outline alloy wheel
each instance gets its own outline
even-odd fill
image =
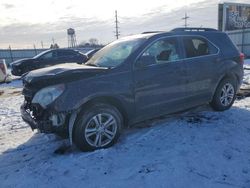
[[[117,130],[117,122],[113,115],[112,115],[108,113],[100,113],[95,115],[89,120],[85,129],[85,133],[84,134],[85,138],[89,145],[99,148],[99,147],[103,147],[107,145],[112,142],[116,134]]]
[[[222,88],[220,97],[220,101],[223,106],[227,106],[230,105],[234,98],[235,92],[233,85],[230,83],[226,83]]]

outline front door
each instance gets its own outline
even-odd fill
[[[186,88],[185,86],[186,82],[186,68],[185,64],[182,60],[182,56],[180,52],[179,41],[174,37],[167,37],[156,41],[149,46],[145,50],[138,59],[135,63],[134,74],[134,86],[136,109],[136,114],[137,120],[147,119],[150,118],[168,113],[177,111],[181,109],[185,106]]]

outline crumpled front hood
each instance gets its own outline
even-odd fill
[[[62,64],[45,68],[40,69],[32,71],[22,77],[24,84],[29,84],[34,85],[38,84],[43,85],[49,85],[68,82],[93,76],[100,73],[104,72],[108,70],[108,68],[83,65],[76,64],[72,63],[65,63],[67,64]]]

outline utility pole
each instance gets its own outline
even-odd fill
[[[37,54],[37,52],[35,44],[33,44],[34,49],[35,53],[36,56]]]
[[[115,33],[116,39],[118,39],[120,35],[118,24],[119,22],[118,23],[117,13],[117,9],[115,12],[115,30],[116,28]]]
[[[13,56],[11,46],[9,44],[9,51],[11,60],[13,63]]]
[[[186,15],[188,14],[185,12],[185,17],[184,17],[181,19],[186,21],[185,22],[184,27],[186,28],[188,26],[187,21],[190,17]]]
[[[41,45],[42,49],[44,48],[43,41],[41,41]]]

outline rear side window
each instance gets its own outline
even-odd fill
[[[73,52],[69,51],[57,51],[57,56],[60,57],[74,56],[75,54]]]
[[[216,54],[218,50],[218,49],[206,40],[202,38],[196,37],[184,37],[183,39],[185,52],[186,54],[186,58],[189,58],[203,56],[212,54]]]

